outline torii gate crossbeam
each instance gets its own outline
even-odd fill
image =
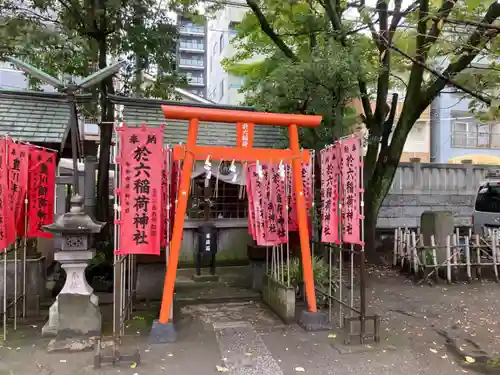
[[[309,153],[300,149],[299,142],[298,127],[318,127],[322,120],[322,116],[297,115],[203,108],[179,106],[162,105],[163,114],[167,119],[184,120],[189,121],[186,147],[174,147],[174,159],[184,159],[180,181],[178,202],[175,214],[168,264],[165,278],[159,324],[168,324],[170,319],[170,312],[173,301],[174,289],[188,196],[190,189],[192,167],[195,160],[204,160],[209,154],[214,159],[219,159],[245,161],[253,161],[258,160],[264,162],[282,160],[291,160],[294,190],[296,195],[297,215],[305,287],[308,311],[313,312],[317,310],[308,231],[308,221],[301,172],[301,160],[309,160]],[[199,121],[241,124],[246,123],[263,126],[288,126],[289,138],[289,150],[261,149],[238,147],[228,147],[196,146]]]

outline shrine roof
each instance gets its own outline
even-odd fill
[[[8,134],[12,137],[25,142],[36,143],[43,143],[60,144],[64,142],[66,138],[69,118],[69,109],[68,104],[56,95],[42,98],[35,95],[37,93],[23,92],[17,92],[0,90],[0,135],[4,135]]]
[[[139,126],[143,123],[153,126],[158,127],[165,123],[165,143],[173,145],[186,142],[187,138],[188,121],[179,120],[165,119],[160,104],[166,104],[179,105],[179,103],[145,99],[139,99],[129,100],[130,98],[120,98],[112,95],[111,100],[116,104],[123,105],[122,117],[124,122],[129,126]],[[197,140],[197,145],[228,146],[235,146],[236,142],[236,124],[200,122]],[[282,143],[284,138],[279,128],[271,126],[256,126],[254,136],[254,147],[265,148],[275,148],[278,144]],[[194,105],[206,108],[212,108],[248,110],[254,110],[253,108],[245,107],[235,107],[211,105],[210,104],[202,105],[192,104]],[[181,103],[184,105],[191,105],[188,103]]]

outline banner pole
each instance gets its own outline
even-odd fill
[[[360,173],[359,183],[360,187],[360,201],[361,233],[360,266],[360,336],[361,343],[363,343],[365,337],[366,327],[366,276],[365,253],[364,230],[364,165],[363,154],[362,139],[359,135],[359,140],[358,147],[360,155],[359,156],[361,160],[360,167],[358,173]]]
[[[23,256],[23,296],[22,315],[24,319],[26,318],[27,302],[26,290],[27,272],[27,248],[28,234],[27,236],[28,230],[28,188],[26,194],[24,201],[25,208],[24,229],[24,233]]]
[[[3,338],[5,342],[7,339],[7,248],[4,249],[3,260]]]

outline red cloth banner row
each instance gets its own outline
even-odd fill
[[[11,139],[3,138],[0,142],[0,249],[4,249],[15,242],[17,236],[38,237],[45,237],[50,238],[51,234],[44,232],[42,227],[54,222],[55,181],[56,167],[56,153],[27,144],[17,143]],[[26,213],[25,204],[26,197],[28,201],[28,209]],[[28,228],[25,227],[26,215],[28,219]]]
[[[358,244],[364,244],[361,235],[362,216],[360,210],[363,191],[361,176],[363,172],[362,153],[362,138],[357,134],[337,142],[321,152],[321,185],[322,213],[322,242],[339,244],[343,243]],[[339,216],[339,207],[342,203],[342,208]]]
[[[260,166],[261,170],[260,176],[255,163],[248,165],[246,184],[248,200],[248,210],[249,232],[259,246],[274,246],[288,242],[288,232],[298,230],[297,218],[296,201],[292,183],[292,175],[290,166],[285,164],[282,168],[285,172],[285,177],[280,174],[280,164],[265,164]],[[302,175],[304,187],[304,194],[308,211],[309,213],[312,207],[312,165],[303,163],[302,168]]]

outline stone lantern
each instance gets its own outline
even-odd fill
[[[71,210],[60,217],[52,224],[43,226],[44,231],[61,236],[62,242],[61,249],[54,254],[54,259],[61,263],[62,268],[66,271],[66,280],[64,286],[49,311],[49,319],[42,330],[42,335],[53,336],[58,336],[66,338],[78,336],[99,336],[101,329],[101,315],[98,303],[98,299],[90,285],[86,282],[85,270],[89,262],[95,255],[95,249],[90,249],[91,237],[101,231],[105,223],[94,221],[83,209],[83,197],[76,195],[71,198]]]

